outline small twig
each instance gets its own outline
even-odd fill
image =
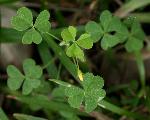
[[[55,57],[51,59],[47,64],[43,65],[42,69],[45,69],[46,68],[53,63],[54,63],[57,58],[58,57]]]

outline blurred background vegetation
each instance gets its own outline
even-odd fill
[[[31,9],[35,18],[41,10],[45,9],[49,10],[51,15],[50,20],[53,28],[53,32],[56,36],[60,37],[60,33],[63,28],[69,25],[77,26],[80,32],[84,32],[84,26],[88,21],[93,20],[98,21],[100,13],[104,10],[109,10],[115,15],[123,19],[129,19],[132,17],[137,19],[141,24],[144,31],[146,35],[146,39],[144,41],[144,47],[142,51],[142,58],[144,61],[146,77],[146,91],[147,95],[144,97],[139,95],[140,83],[140,78],[138,69],[136,64],[135,57],[131,54],[125,52],[123,46],[119,45],[107,51],[103,51],[100,47],[99,43],[96,43],[93,48],[89,50],[86,54],[87,59],[86,63],[80,63],[81,67],[84,72],[89,71],[93,72],[95,75],[98,74],[104,78],[105,82],[105,87],[107,95],[106,99],[112,103],[126,109],[130,111],[138,112],[142,114],[150,116],[150,94],[149,96],[150,88],[150,0],[0,0],[0,11],[1,9],[0,18],[1,23],[0,36],[0,105],[3,109],[9,118],[13,120],[13,113],[21,113],[33,115],[49,119],[50,120],[73,120],[77,119],[74,114],[70,113],[65,113],[63,110],[58,112],[52,110],[53,103],[51,103],[52,106],[49,105],[50,109],[40,109],[40,105],[38,106],[38,102],[31,105],[30,102],[33,98],[30,99],[21,97],[17,98],[13,95],[19,93],[13,93],[8,89],[6,84],[8,77],[6,73],[6,68],[8,64],[13,64],[22,70],[22,61],[26,58],[34,58],[37,63],[41,65],[46,64],[48,60],[52,60],[48,71],[44,71],[44,75],[45,79],[50,78],[58,77],[73,83],[76,84],[73,79],[69,74],[67,70],[63,67],[55,54],[51,49],[52,48],[44,47],[48,45],[43,43],[43,44],[37,47],[36,45],[24,45],[20,44],[21,42],[22,33],[16,31],[11,28],[10,21],[11,17],[15,15],[18,8],[25,6]],[[130,120],[126,117],[124,115],[120,116],[106,110],[99,109],[91,114],[85,115],[81,115],[77,116],[82,120],[112,120],[110,119],[119,120]],[[53,89],[56,85],[45,82],[46,87],[39,89],[39,93],[46,95],[55,97],[63,95],[60,90]],[[34,98],[40,101],[42,98]],[[59,104],[53,106],[58,108]],[[1,120],[1,114],[0,115],[0,120]]]

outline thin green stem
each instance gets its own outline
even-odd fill
[[[52,34],[48,32],[45,32],[55,39],[61,42],[62,40],[59,39],[59,38]]]
[[[44,69],[48,67],[50,64],[51,66],[51,62],[52,64],[56,59],[58,57],[53,57],[49,62],[42,67],[42,69]]]
[[[74,57],[72,58],[75,65],[77,65],[75,58]]]
[[[77,65],[78,70],[79,69],[79,65],[78,60],[79,59],[75,58]]]
[[[139,73],[140,77],[141,85],[141,91],[139,93],[139,97],[143,96],[143,94],[145,98],[146,97],[145,94],[145,71],[144,62],[142,56],[143,55],[139,52],[135,52],[137,53],[134,53],[136,58],[136,61]]]

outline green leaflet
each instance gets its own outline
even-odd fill
[[[93,21],[88,22],[85,27],[85,28],[87,32],[87,33],[91,34],[91,36],[93,40],[93,42],[96,42],[101,39],[101,47],[105,50],[109,49],[109,48],[113,47],[118,44],[123,42],[126,38],[128,32],[127,29],[121,22],[118,17],[112,16],[112,14],[107,10],[103,11],[100,17],[100,23],[97,23]]]
[[[31,12],[28,8],[24,7],[20,8],[17,12],[17,15],[12,17],[11,22],[12,25],[14,29],[18,30],[19,31],[23,31],[27,29],[28,29],[28,28],[33,26],[33,17]]]
[[[7,68],[7,73],[9,77],[7,81],[7,83],[8,87],[12,90],[16,90],[19,89],[25,77],[15,66],[11,65],[10,64]]]
[[[39,80],[35,79],[26,78],[24,82],[22,91],[24,95],[27,95],[32,92],[33,89],[39,87],[41,82]]]
[[[68,29],[64,29],[61,33],[61,35],[64,41],[67,42],[71,41],[75,41],[76,33],[77,31],[75,27],[71,26],[69,26]]]
[[[79,46],[75,43],[74,43],[69,47],[68,47],[66,52],[67,56],[71,57],[75,57],[80,59],[82,61],[86,60],[84,58],[84,54],[83,50],[81,50]]]
[[[27,31],[24,35],[22,39],[22,43],[25,44],[31,44],[33,42],[37,44],[41,43],[42,39],[42,38],[39,32],[38,32],[33,28],[31,28],[31,29]]]
[[[116,44],[120,42],[120,41],[118,37],[117,36],[109,35],[111,34],[106,34],[102,39],[101,41],[101,45],[104,50],[106,50],[116,45],[118,45]]]
[[[82,49],[80,48],[88,49],[92,48],[93,44],[91,37],[91,35],[86,33],[82,34],[77,40],[75,39],[77,30],[76,29],[75,27],[71,26],[70,26],[66,29],[64,29],[61,33],[61,37],[62,35],[63,41],[62,40],[61,44],[69,45],[66,52],[67,56],[72,57],[74,57],[80,59],[82,61],[84,61],[84,53]]]
[[[106,91],[101,88],[104,86],[104,80],[99,76],[95,76],[91,73],[86,73],[84,76],[82,84],[84,89],[85,95],[85,110],[88,112],[90,112],[94,110],[97,106],[98,102],[104,98],[106,94],[105,92]]]
[[[140,51],[143,47],[143,41],[140,40],[133,37],[130,37],[127,42],[126,41],[125,47],[128,52]]]
[[[23,65],[24,75],[14,66],[13,65],[9,65],[7,68],[7,73],[9,77],[7,81],[7,83],[8,87],[12,90],[18,90],[22,85],[23,83],[22,92],[25,96],[26,95],[32,92],[33,89],[39,87],[40,83],[40,80],[39,79],[42,75],[42,68],[40,66],[36,65],[35,64],[34,60],[30,59],[26,59],[25,61],[24,59]]]
[[[49,12],[46,10],[45,10],[41,12],[38,16],[35,22],[34,27],[36,28],[41,32],[49,32],[51,25],[48,20],[49,20],[50,16]]]
[[[40,66],[35,64],[35,61],[31,59],[26,59],[23,63],[23,69],[26,76],[35,79],[33,78],[37,79],[35,78],[40,78],[42,75],[42,70]]]
[[[81,47],[85,49],[89,49],[92,48],[93,44],[92,39],[89,38],[91,37],[90,34],[84,33],[86,34],[82,34],[79,38],[76,43]]]
[[[97,106],[99,101],[100,101],[104,98],[106,94],[105,90],[102,89],[102,88],[104,85],[104,81],[101,77],[97,76],[95,76],[91,73],[87,73],[83,75],[85,76],[84,77],[82,82],[81,83],[83,87],[84,88],[75,87],[77,86],[70,85],[64,86],[66,87],[65,90],[65,94],[68,98],[68,102],[72,107],[76,108],[80,108],[81,104],[85,103],[85,110],[86,112],[90,112],[94,110]],[[58,84],[62,82],[63,81],[57,82],[60,80],[54,80],[52,81],[58,83]]]
[[[87,23],[85,27],[86,31],[86,32],[91,34],[91,39],[92,37],[93,42],[97,42],[103,35],[104,32],[103,31],[101,25],[93,21],[91,21]]]
[[[128,35],[127,42],[125,43],[125,47],[128,52],[135,52],[139,51],[143,48],[144,44],[145,34],[142,29],[139,22],[135,19],[129,18],[132,20],[129,20],[129,19],[125,21],[125,23],[130,29],[131,27],[131,31]]]
[[[103,11],[100,17],[100,21],[103,29],[105,32],[108,31],[110,25],[113,18],[112,19],[112,15],[108,10],[104,10],[106,11]]]
[[[49,20],[50,15],[48,11],[46,10],[42,11],[38,16],[36,20],[34,26],[33,23],[33,18],[32,13],[28,8],[24,7],[21,8],[17,11],[17,15],[13,17],[12,16],[11,23],[12,27],[17,30],[20,31],[22,31],[27,30],[25,34],[23,35],[22,42],[24,44],[31,44],[32,42],[36,44],[40,44],[42,40],[42,38],[41,34],[47,32],[49,32],[51,26],[48,20]]]
[[[84,92],[81,88],[73,86],[69,87],[66,87],[65,91],[65,95],[68,96],[68,101],[71,106],[75,108],[79,108],[83,100],[84,96]]]

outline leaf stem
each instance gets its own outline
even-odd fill
[[[44,69],[48,67],[49,65],[55,61],[57,57],[53,57],[49,62],[42,67],[42,69]]]
[[[145,94],[145,71],[144,62],[142,56],[143,55],[139,52],[138,52],[134,53],[134,54],[136,58],[136,61],[139,73],[140,77],[141,85],[141,90],[139,96],[140,98],[142,94],[143,97],[143,94],[145,98],[146,97]]]
[[[62,40],[59,39],[59,38],[52,34],[48,32],[45,32],[55,39],[61,42]]]

